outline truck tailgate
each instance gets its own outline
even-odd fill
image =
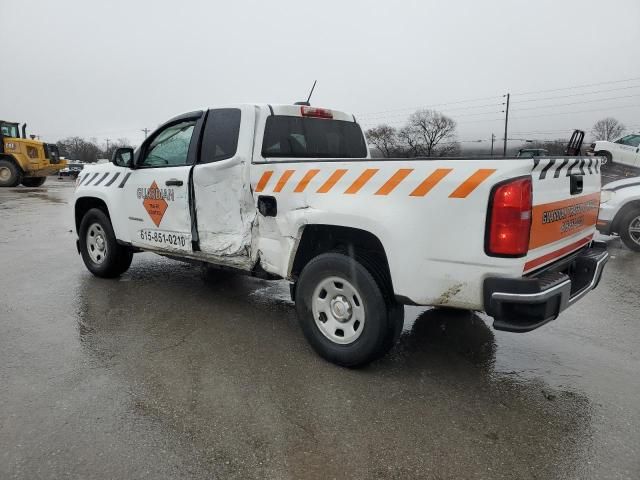
[[[601,183],[599,158],[582,157],[578,158],[533,158],[534,166],[531,174],[533,183],[533,198],[532,219],[529,250],[524,267],[524,273],[532,272],[556,261],[582,248],[592,240],[595,233],[599,207]]]

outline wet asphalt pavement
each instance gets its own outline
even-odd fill
[[[299,329],[287,285],[224,273],[205,276],[191,266],[149,254],[137,254],[130,270],[117,281],[93,278],[76,253],[72,221],[72,184],[49,179],[43,188],[0,189],[0,478],[96,478],[279,478],[378,478],[639,479],[640,470],[640,256],[625,249],[616,238],[609,243],[612,256],[600,286],[551,324],[528,334],[497,333],[483,314],[407,307],[403,336],[390,355],[362,370],[346,370],[322,361],[307,345]]]

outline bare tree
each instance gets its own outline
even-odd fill
[[[100,147],[96,144],[95,139],[87,140],[78,136],[74,137],[69,137],[56,142],[61,155],[72,160],[78,160],[84,162],[96,162],[101,153]]]
[[[612,117],[607,117],[596,122],[591,131],[592,136],[594,140],[605,140],[609,141],[620,137],[625,130],[625,126],[616,119]]]
[[[398,134],[395,128],[387,124],[381,124],[366,131],[366,135],[368,142],[377,148],[381,152],[383,156],[388,158],[398,153]]]
[[[407,125],[401,131],[402,138],[410,149],[416,151],[418,155],[435,156],[440,156],[447,153],[453,149],[450,145],[456,145],[455,136],[456,122],[452,119],[434,110],[422,109],[415,112],[409,117]]]
[[[406,157],[415,157],[421,155],[423,150],[421,145],[419,136],[416,135],[414,130],[408,125],[406,125],[400,129],[398,133],[398,137],[400,144],[400,148],[401,156]]]

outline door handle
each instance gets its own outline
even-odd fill
[[[182,186],[184,181],[173,178],[175,179],[170,179],[165,182],[165,185],[168,186]]]
[[[574,174],[570,175],[570,194],[573,195],[579,194],[583,192],[583,188],[584,184],[582,175],[572,175]]]

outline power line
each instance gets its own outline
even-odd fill
[[[513,104],[518,103],[534,102],[547,100],[551,100],[572,97],[588,95],[593,94],[602,93],[614,91],[625,90],[636,88],[640,88],[640,85],[633,85],[635,86],[630,86],[611,89],[607,89],[594,91],[590,92],[584,92],[572,94],[564,95],[549,97],[529,99],[523,100],[519,100],[512,102]]]
[[[408,111],[424,108],[428,108],[447,105],[452,105],[456,104],[467,103],[477,101],[494,99],[503,98],[503,95],[498,96],[482,97],[471,99],[449,102],[411,107],[401,108],[381,111],[367,112],[356,112],[358,116],[371,116],[378,113],[382,114],[391,112]]]
[[[640,80],[640,77],[631,78],[622,80],[601,82],[597,83],[578,85],[567,87],[552,89],[524,92],[518,92],[513,95],[530,95],[540,93],[568,90],[580,88],[585,88],[589,87],[609,84],[613,84],[622,83],[630,81]]]
[[[401,117],[406,118],[414,112],[408,110],[408,111],[404,113],[400,113],[389,115],[384,114],[358,115],[359,118],[369,119],[382,118],[394,118]],[[486,104],[474,106],[461,107],[457,107],[444,109],[440,112],[444,113],[456,110],[472,110],[478,108],[499,107],[505,104],[503,103],[498,104],[494,103],[492,104]],[[420,109],[422,107],[418,107],[415,109],[410,109],[415,111]],[[484,112],[487,113],[493,113],[491,112]]]
[[[515,117],[512,119],[517,120],[531,118],[535,118],[548,116],[570,114],[581,113],[594,112],[598,111],[618,109],[629,108],[640,108],[640,105],[626,105],[624,106],[617,106],[595,109],[585,110],[566,112],[557,112],[546,114],[537,115],[520,117]]]
[[[553,108],[562,106],[579,105],[587,103],[593,103],[597,102],[614,100],[628,98],[632,98],[640,96],[640,94],[636,94],[634,95],[630,95],[598,99],[586,100],[578,102],[573,102],[561,104],[545,105],[533,107],[520,108],[516,109],[519,111],[546,108]]]

